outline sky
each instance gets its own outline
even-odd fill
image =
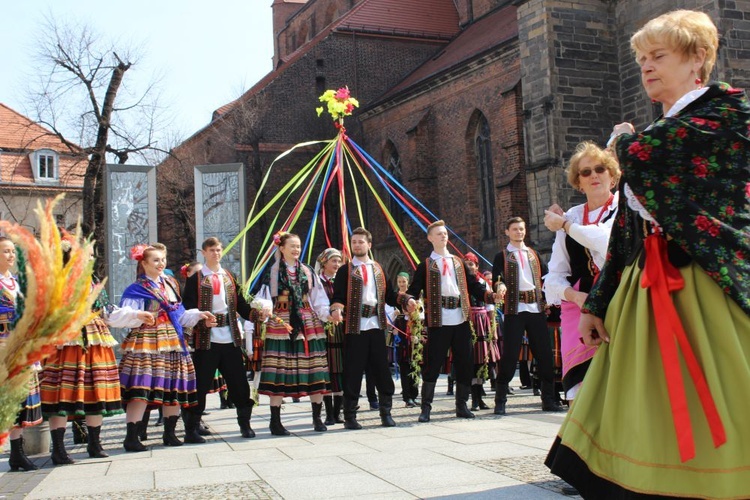
[[[0,31],[0,102],[24,114],[28,114],[26,83],[35,70],[34,61],[35,41],[45,17],[52,16],[57,22],[86,22],[102,35],[132,47],[138,47],[141,58],[125,75],[131,85],[145,85],[157,79],[161,95],[160,101],[174,118],[170,124],[172,134],[186,138],[209,123],[212,111],[233,100],[272,70],[273,45],[271,0],[149,0],[11,0],[2,4],[3,27]]]

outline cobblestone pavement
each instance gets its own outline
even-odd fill
[[[541,412],[539,398],[519,389],[509,399],[507,417],[495,417],[490,410],[476,412],[476,420],[455,419],[452,397],[445,396],[445,378],[440,380],[430,424],[417,424],[418,408],[405,408],[402,402],[394,400],[393,415],[397,428],[381,428],[378,411],[370,411],[364,398],[358,418],[364,428],[360,431],[346,431],[341,424],[330,426],[328,432],[316,433],[312,430],[309,400],[285,404],[281,419],[293,436],[273,438],[268,431],[269,408],[265,397],[254,411],[252,423],[258,437],[252,440],[239,437],[234,410],[218,410],[218,397],[209,395],[207,422],[213,433],[206,444],[166,448],[161,443],[161,427],[150,425],[147,453],[124,453],[121,444],[124,437],[124,417],[106,418],[102,436],[109,459],[89,459],[84,445],[73,445],[71,431],[66,434],[68,449],[76,463],[65,467],[53,467],[47,454],[32,457],[40,469],[34,472],[8,473],[7,452],[0,456],[0,500],[47,498],[79,499],[180,499],[247,498],[252,499],[367,498],[566,499],[560,492],[564,483],[549,473],[542,462],[565,415]],[[491,391],[487,403],[491,405]]]

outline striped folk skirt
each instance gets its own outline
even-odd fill
[[[197,404],[196,379],[194,366],[190,355],[182,350],[177,332],[167,317],[160,315],[155,325],[132,329],[122,344],[123,355],[120,364],[120,385],[123,404],[135,400],[145,401],[151,405],[181,406],[186,407]]]
[[[29,383],[29,394],[25,401],[20,404],[20,410],[13,425],[19,427],[28,427],[37,425],[42,422],[41,401],[39,391],[39,379],[37,370],[32,367],[32,374]]]
[[[343,322],[333,326],[332,333],[327,336],[327,358],[331,385],[330,390],[335,393],[343,391],[343,353],[344,335]]]
[[[485,363],[485,359],[489,363],[499,362],[500,356],[495,332],[492,336],[494,340],[490,340],[490,335],[492,332],[492,322],[487,310],[483,307],[472,307],[470,312],[471,316],[470,320],[476,336],[476,341],[473,347],[473,363],[476,365],[481,365]]]
[[[263,353],[260,384],[258,392],[270,396],[280,396],[299,397],[330,392],[330,382],[326,336],[323,326],[308,306],[299,310],[304,326],[303,331],[289,333],[284,325],[272,319],[268,322]],[[289,310],[277,309],[275,314],[289,325]]]
[[[117,364],[112,347],[101,345],[92,345],[86,350],[76,345],[66,345],[56,351],[46,362],[41,378],[41,389],[42,411],[44,417],[61,416],[73,417],[77,416],[94,415],[110,416],[122,413],[119,377]]]

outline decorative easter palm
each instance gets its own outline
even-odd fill
[[[5,221],[0,221],[0,227],[11,239],[19,250],[18,255],[19,283],[24,295],[20,305],[17,309],[12,330],[0,347],[0,445],[4,442],[20,408],[20,403],[28,395],[28,385],[33,364],[43,360],[53,353],[57,346],[76,337],[83,326],[93,319],[92,305],[102,289],[103,282],[92,287],[93,260],[88,258],[92,242],[82,240],[79,226],[73,236],[63,241],[53,215],[53,208],[61,200],[62,194],[43,207],[40,201],[35,211],[40,222],[39,239],[24,227]],[[65,265],[62,260],[63,246],[70,245],[70,259]]]

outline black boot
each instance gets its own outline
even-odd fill
[[[326,418],[324,424],[327,426],[336,424],[335,423],[333,408],[333,398],[330,394],[323,397],[323,401],[325,408]]]
[[[143,445],[139,439],[138,434],[138,423],[134,422],[128,422],[126,425],[127,429],[126,432],[126,437],[123,443],[124,449],[129,452],[141,452],[146,451],[149,449]]]
[[[345,398],[343,402],[344,420],[344,428],[352,430],[358,430],[363,427],[358,423],[356,418],[357,410],[357,399],[347,399]]]
[[[447,395],[449,396],[454,395],[454,381],[453,377],[449,375],[447,379],[448,384],[448,388],[446,394]]]
[[[335,423],[340,424],[345,422],[342,416],[343,396],[338,395],[333,397],[333,411],[334,419]]]
[[[204,420],[200,419],[198,425],[197,431],[200,436],[207,436],[211,435],[211,431],[203,421]]]
[[[101,444],[100,436],[101,426],[93,427],[93,426],[88,427],[87,451],[90,458],[105,458],[109,456],[107,453],[105,453]]]
[[[51,458],[54,465],[67,465],[75,463],[69,455],[66,450],[64,441],[65,427],[61,427],[50,431],[52,440],[52,451]]]
[[[159,406],[158,411],[158,417],[155,423],[156,426],[160,426],[163,425],[164,420],[162,406]]]
[[[554,382],[547,382],[541,381],[542,396],[542,410],[548,412],[562,412],[566,411],[559,401],[559,393],[556,392]]]
[[[242,438],[254,438],[256,435],[253,429],[251,428],[250,423],[254,402],[251,400],[249,406],[244,408],[237,408],[237,419],[241,434]]]
[[[164,446],[182,446],[183,442],[178,439],[175,433],[177,422],[180,416],[176,415],[165,417],[163,420],[164,425],[163,438],[163,442]]]
[[[200,415],[188,410],[182,412],[182,417],[185,428],[185,433],[184,442],[194,444],[202,444],[207,441],[199,434],[198,429],[200,422]],[[165,426],[166,424],[166,418],[165,420]]]
[[[456,388],[455,407],[456,405],[456,417],[461,418],[475,418],[475,416],[468,408],[467,404],[471,390],[470,386],[465,384],[457,383]]]
[[[381,422],[382,427],[395,427],[396,425],[391,415],[392,403],[392,396],[380,394],[379,397],[379,407]]]
[[[221,401],[220,405],[220,409],[226,409],[230,408],[229,403],[227,396],[227,391],[225,390],[221,390],[223,391],[219,391],[220,401]]]
[[[10,471],[18,471],[19,468],[25,471],[31,471],[39,469],[28,457],[25,453],[23,447],[23,438],[22,436],[17,439],[10,440],[11,448],[9,463]]]
[[[87,443],[88,439],[87,432],[87,427],[85,421],[77,420],[72,420],[72,428],[73,440],[74,444],[80,444]]]
[[[434,382],[423,382],[422,388],[421,401],[421,413],[419,416],[418,421],[424,423],[430,421],[430,415],[432,407],[432,401],[433,401],[436,383]]]
[[[474,384],[471,387],[471,411],[475,411],[479,409],[479,400],[480,396],[477,392],[477,386],[478,385]]]
[[[494,415],[506,415],[506,408],[508,383],[502,383],[498,380],[496,384],[495,401]]]
[[[280,414],[281,410],[281,406],[270,406],[271,414],[271,418],[269,428],[272,434],[278,436],[285,436],[290,435],[290,432],[285,429],[281,422]]]
[[[477,384],[472,386],[473,391],[476,390],[476,405],[479,410],[485,410],[489,409],[489,406],[485,404],[482,398],[483,394],[483,384]],[[472,411],[476,409],[474,406],[474,402],[472,402]]]
[[[314,431],[319,432],[324,432],[328,430],[324,424],[321,419],[321,415],[323,403],[317,403],[311,402],[312,410],[312,419],[314,427]]]
[[[146,409],[143,414],[142,418],[137,427],[138,429],[139,440],[142,442],[147,441],[148,438],[147,433],[147,428],[150,418],[151,409]]]

